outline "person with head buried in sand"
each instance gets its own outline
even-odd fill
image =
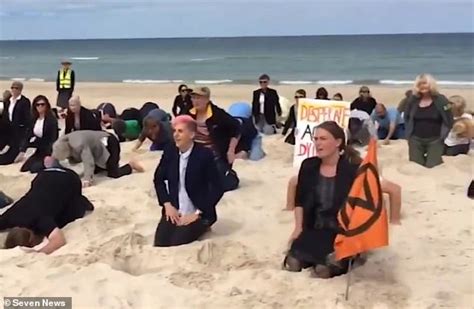
[[[30,190],[4,213],[0,217],[0,231],[9,230],[5,243],[5,248],[9,249],[18,246],[31,248],[30,250],[49,254],[66,244],[66,238],[61,229],[66,225],[82,217],[88,212],[92,211],[94,207],[86,197],[82,195],[82,188],[79,176],[71,170],[60,167],[54,167],[54,160],[47,156],[44,163],[47,168],[39,172],[32,182]]]
[[[131,174],[133,170],[140,172],[144,171],[143,167],[136,161],[132,160],[126,165],[120,166],[120,144],[117,138],[111,133],[100,131],[89,131],[76,131],[62,136],[54,143],[52,157],[60,161],[69,159],[70,163],[78,163],[82,162],[84,167],[83,186],[86,187],[92,185],[94,174],[102,171],[106,171],[108,177],[115,178],[119,178],[123,176]]]
[[[155,233],[154,246],[164,247],[181,245],[191,243],[203,235],[217,219],[216,206],[223,195],[224,191],[211,149],[205,147],[194,142],[197,130],[196,120],[187,115],[182,115],[175,118],[172,123],[174,131],[173,135],[175,143],[167,147],[155,172],[154,180],[155,188],[160,206],[162,206],[162,216]]]
[[[328,121],[319,125],[315,132],[314,141],[318,156],[304,160],[301,165],[298,177],[296,193],[295,227],[290,239],[290,250],[284,261],[285,269],[296,272],[308,267],[313,267],[313,274],[317,277],[327,278],[347,272],[347,263],[342,262],[336,263],[328,263],[327,258],[334,250],[334,241],[339,229],[337,218],[337,213],[344,205],[356,176],[361,159],[356,151],[346,144],[344,131],[336,122]]]

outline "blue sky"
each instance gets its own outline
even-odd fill
[[[473,18],[474,0],[265,0],[73,0],[0,0],[0,39],[55,39],[159,37],[191,37],[291,35],[348,34],[452,32],[474,32]]]

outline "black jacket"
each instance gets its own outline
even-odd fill
[[[21,151],[24,152],[30,147],[37,148],[37,150],[45,154],[50,155],[52,152],[52,147],[54,143],[58,138],[59,133],[59,129],[58,122],[56,118],[52,113],[48,113],[45,117],[44,122],[43,131],[43,135],[40,139],[40,137],[36,137],[33,132],[36,119],[33,120],[26,139],[27,143],[22,146]],[[30,142],[30,138],[35,137],[35,140],[32,142]]]
[[[201,216],[203,220],[207,221],[207,224],[211,225],[217,220],[216,207],[224,192],[220,182],[220,177],[211,150],[194,143],[193,148],[189,157],[186,170],[185,181],[186,191],[194,206],[202,212]],[[170,202],[175,208],[179,209],[179,168],[180,156],[178,148],[174,145],[170,145],[164,152],[154,175],[154,183],[159,203],[162,207],[165,203]],[[163,215],[165,211],[163,207]]]
[[[102,130],[101,125],[101,120],[90,110],[84,107],[81,107],[80,112],[80,130],[93,130],[98,131]],[[74,129],[75,115],[71,112],[69,110],[65,121],[66,125],[65,130],[65,135],[73,131],[76,131],[75,127]]]
[[[172,112],[175,117],[179,115],[183,115],[188,113],[188,111],[192,108],[192,104],[191,97],[187,94],[184,99],[181,95],[177,95],[175,98],[172,109]]]
[[[209,131],[210,137],[221,159],[225,160],[227,163],[227,154],[231,138],[239,138],[241,133],[241,129],[239,121],[234,118],[222,109],[218,107],[211,102],[210,105],[210,113],[212,114],[206,121],[206,125]],[[195,110],[191,109],[189,113],[196,120],[196,115]]]
[[[453,125],[454,121],[452,113],[449,104],[448,99],[444,96],[440,94],[433,96],[433,103],[438,111],[441,115],[442,119],[442,123],[440,135],[440,140],[444,140],[448,135]],[[406,138],[410,138],[412,136],[415,124],[415,120],[414,118],[417,111],[418,110],[421,97],[413,95],[407,99],[405,108],[404,119],[405,126]]]
[[[294,145],[295,143],[295,139],[294,134],[296,126],[297,128],[297,123],[295,109],[295,105],[291,105],[289,112],[289,115],[284,125],[283,132],[282,130],[282,135],[286,135],[290,129],[291,129],[290,133],[285,140],[285,142]]]
[[[4,106],[2,116],[2,120],[8,128],[9,132],[3,132],[0,134],[8,134],[11,140],[19,145],[24,145],[27,141],[27,135],[31,126],[31,103],[29,99],[22,95],[15,105],[13,112],[13,116],[11,122],[9,116],[9,111],[10,101],[4,102]]]
[[[334,194],[333,207],[325,211],[317,212],[316,208],[317,194],[318,175],[321,163],[321,158],[313,157],[304,160],[301,165],[299,172],[296,193],[295,203],[297,207],[303,207],[303,229],[310,229],[314,228],[315,222],[320,222],[326,226],[337,226],[337,214],[344,205],[348,196],[349,192],[356,177],[359,165],[350,163],[345,157],[340,157],[337,168],[335,190]]]
[[[358,97],[352,102],[350,106],[350,110],[355,110],[355,109],[364,111],[370,115],[371,115],[377,103],[375,99],[371,97],[368,98],[367,101],[363,101],[361,97]]]
[[[268,87],[265,93],[264,112],[265,119],[268,124],[272,125],[276,124],[276,115],[281,116],[282,110],[279,101],[279,97],[276,90],[269,88]],[[252,113],[256,123],[260,120],[260,103],[259,101],[262,90],[258,89],[253,92],[252,109]]]
[[[236,118],[239,122],[241,125],[241,135],[235,152],[236,154],[242,151],[250,152],[251,150],[253,141],[258,134],[258,132],[251,118],[247,118],[237,117]]]

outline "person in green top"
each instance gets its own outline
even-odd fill
[[[138,139],[141,133],[142,129],[138,120],[130,120],[114,119],[112,123],[112,128],[117,136],[120,142],[128,141],[132,141]]]

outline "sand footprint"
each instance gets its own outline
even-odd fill
[[[180,272],[175,272],[170,275],[169,279],[170,283],[178,287],[189,289],[196,289],[204,291],[208,291],[212,289],[214,285],[215,279],[213,275],[203,272],[196,272],[190,271],[192,272],[178,271]]]

